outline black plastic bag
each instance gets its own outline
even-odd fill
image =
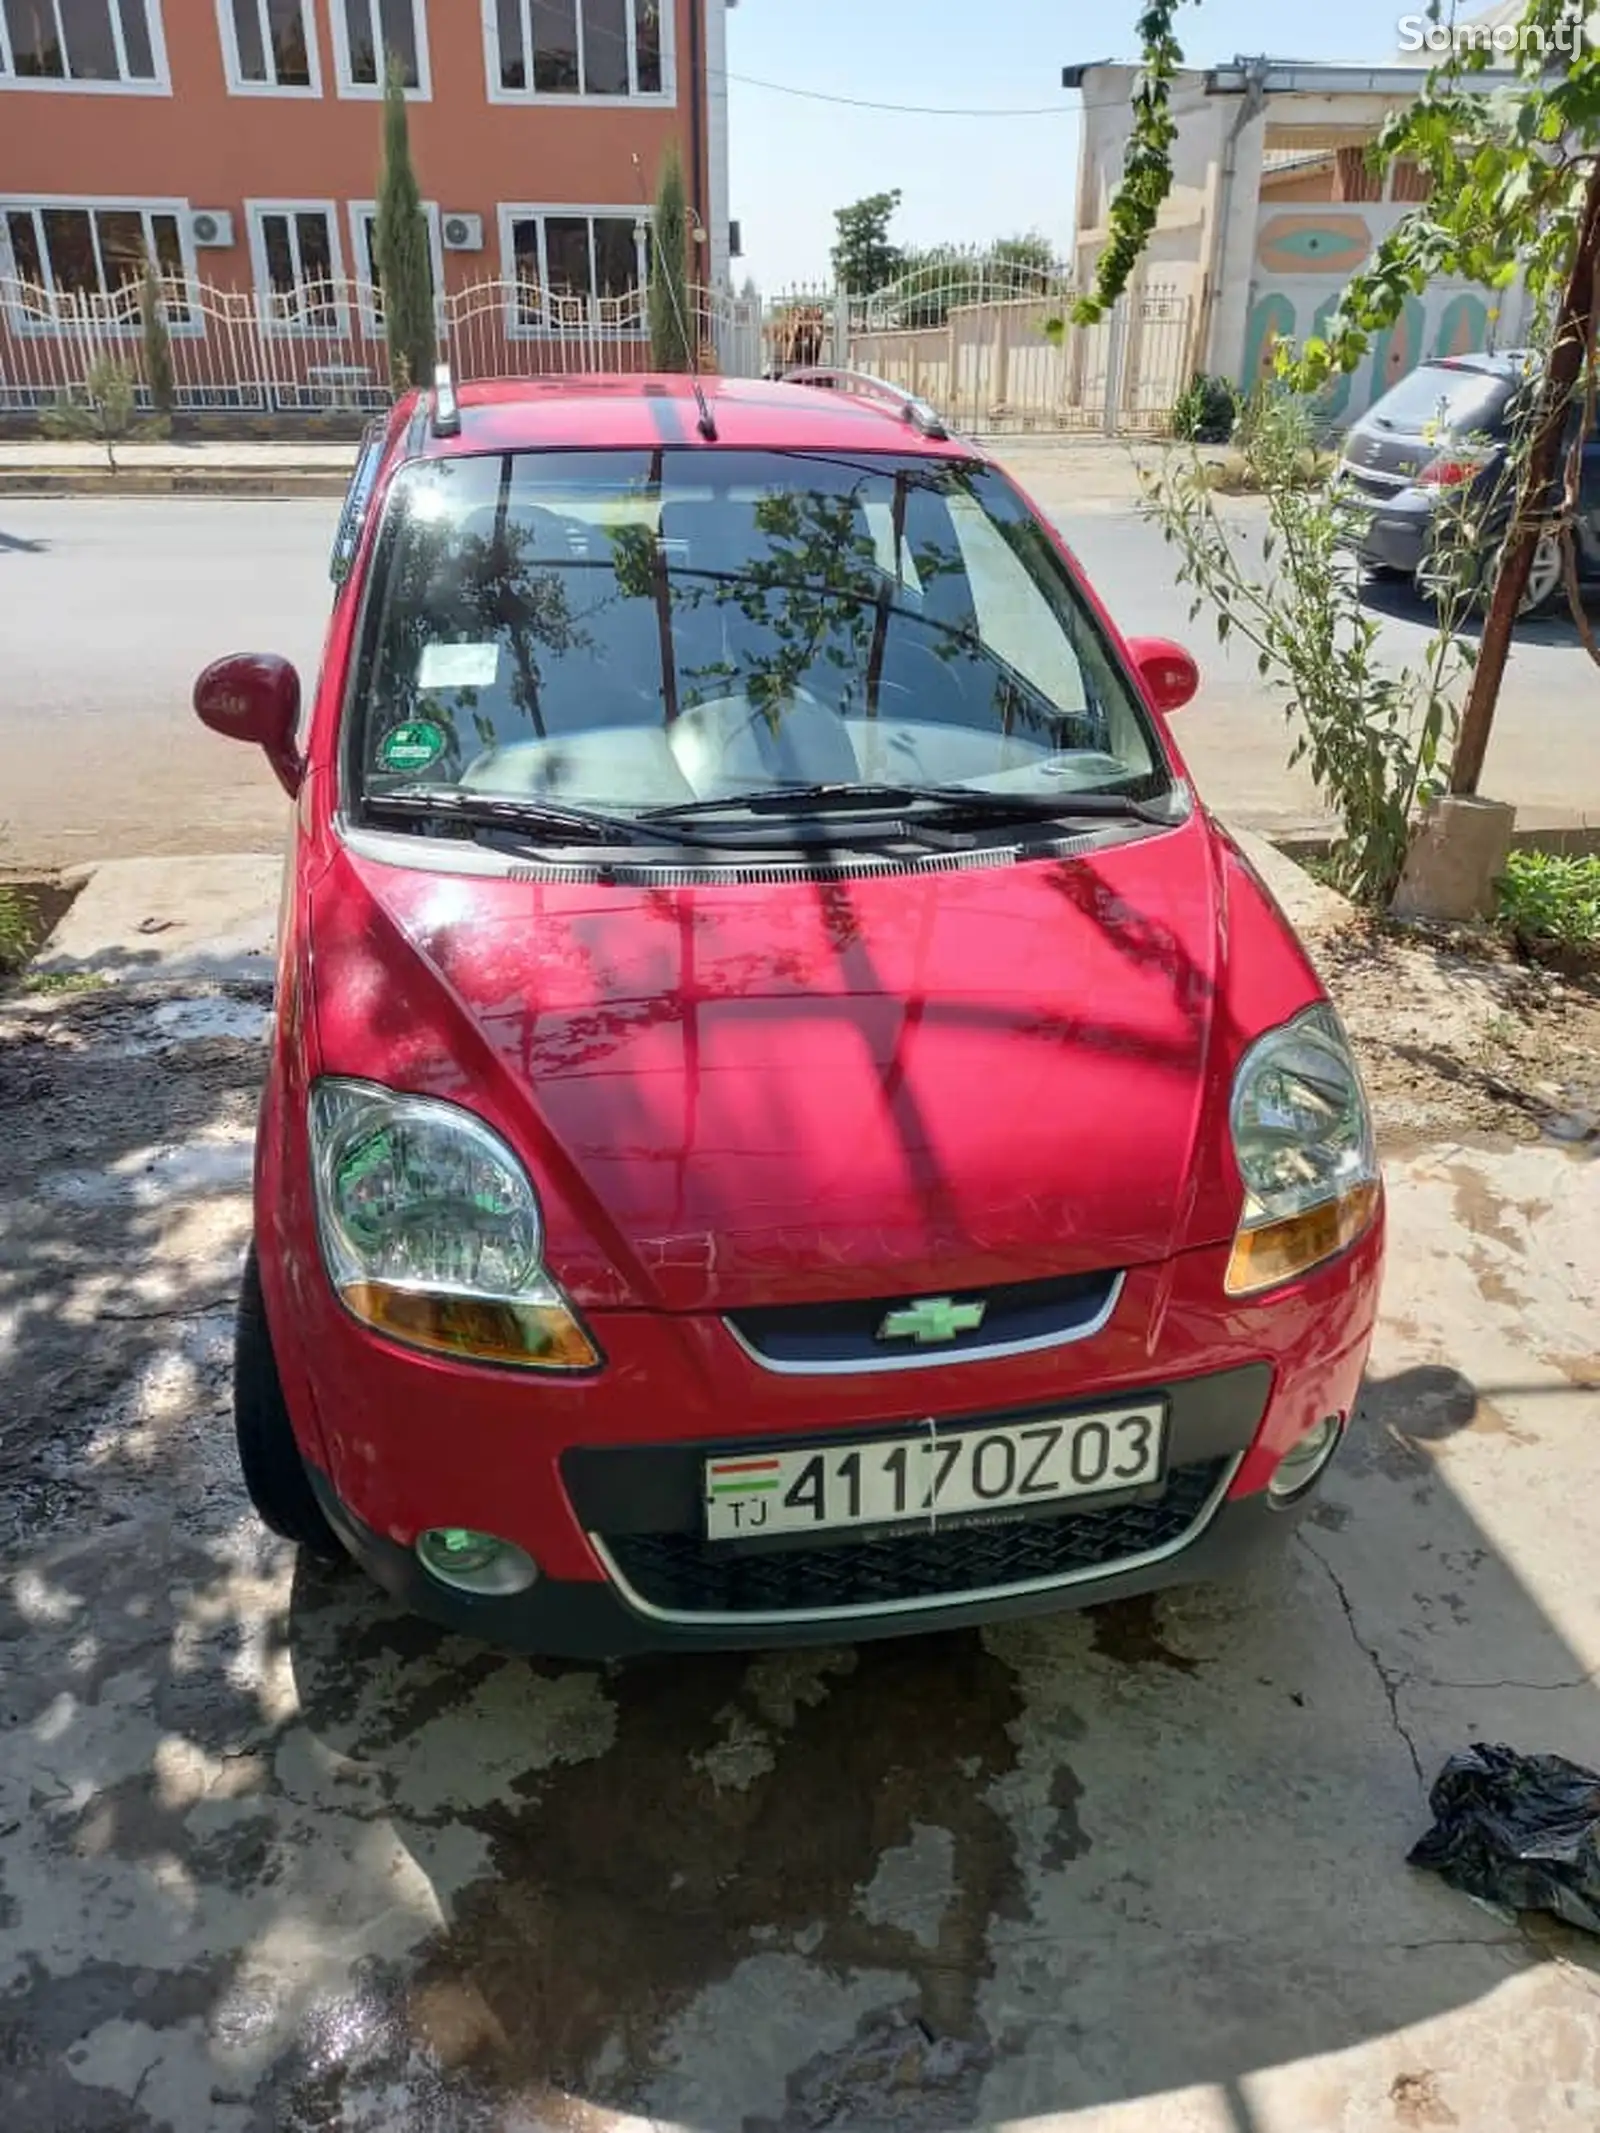
[[[1600,1775],[1555,1755],[1522,1755],[1506,1745],[1477,1744],[1450,1758],[1431,1787],[1430,1802],[1436,1825],[1413,1847],[1410,1863],[1436,1871],[1452,1886],[1484,1901],[1518,1910],[1547,1910],[1574,1926],[1600,1936]]]

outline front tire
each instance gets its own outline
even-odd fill
[[[246,1260],[236,1317],[233,1402],[237,1448],[246,1490],[256,1513],[270,1530],[324,1560],[340,1560],[345,1553],[315,1498],[285,1404],[264,1307],[256,1248],[252,1243]]]

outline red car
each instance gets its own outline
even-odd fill
[[[1288,1525],[1325,1470],[1358,1396],[1383,1250],[1380,1177],[1359,1073],[1317,976],[1262,882],[1193,796],[1165,720],[1198,685],[1181,649],[1118,635],[1058,537],[1000,469],[904,394],[843,372],[783,384],[632,376],[451,386],[444,373],[368,439],[336,538],[336,603],[304,732],[294,669],[266,655],[219,661],[196,684],[201,719],[262,746],[297,807],[282,926],[276,1030],[259,1124],[254,1235],[238,1320],[236,1419],[246,1486],[267,1525],[313,1551],[348,1551],[416,1611],[501,1644],[573,1656],[860,1637],[1061,1609],[1216,1573]]]

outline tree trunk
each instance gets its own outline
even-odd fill
[[[1565,418],[1593,336],[1596,264],[1600,254],[1600,166],[1597,162],[1589,180],[1569,277],[1561,302],[1552,351],[1540,393],[1539,414],[1512,523],[1482,631],[1479,651],[1453,757],[1450,790],[1470,796],[1477,791],[1515,623],[1539,536],[1539,521],[1557,473]]]

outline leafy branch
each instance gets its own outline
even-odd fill
[[[1172,184],[1171,149],[1178,130],[1170,111],[1170,83],[1184,57],[1172,26],[1182,0],[1150,0],[1135,25],[1141,46],[1140,75],[1132,96],[1132,127],[1124,154],[1122,177],[1108,212],[1108,240],[1097,261],[1093,289],[1078,298],[1070,313],[1074,324],[1089,325],[1099,322],[1123,293],[1153,231]],[[1045,328],[1052,339],[1061,339],[1065,322],[1052,319]]]

